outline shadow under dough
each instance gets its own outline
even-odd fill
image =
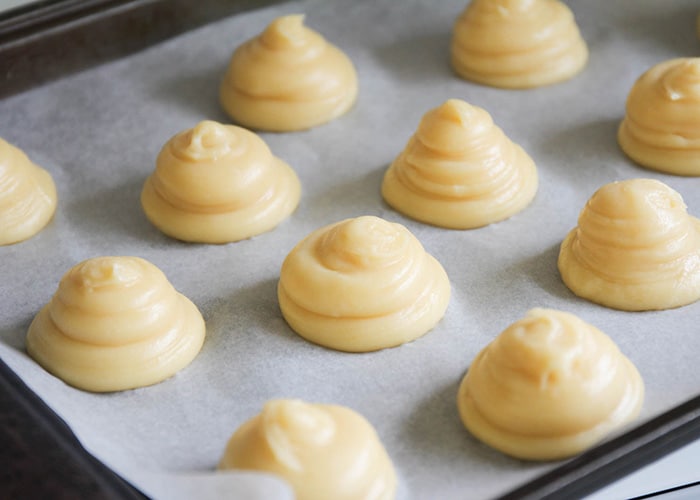
[[[145,178],[138,177],[92,193],[86,197],[67,202],[65,210],[67,217],[76,221],[79,226],[89,234],[103,234],[107,230],[121,236],[159,243],[166,241],[177,241],[167,237],[148,221],[143,211],[140,200],[140,196]]]
[[[384,67],[394,74],[398,79],[407,82],[434,82],[437,75],[449,76],[451,79],[454,75],[450,65],[450,43],[451,35],[450,30],[442,32],[421,34],[398,38],[376,49],[375,54]]]
[[[549,156],[551,161],[547,163],[562,169],[566,169],[578,159],[588,158],[586,172],[590,173],[589,169],[607,169],[612,162],[626,161],[626,157],[620,148],[617,141],[617,133],[622,117],[620,119],[610,120],[599,120],[578,124],[572,127],[558,130],[550,135],[545,136],[544,142],[540,146],[543,155]]]
[[[431,461],[433,457],[439,457],[439,460],[447,460],[451,463],[464,463],[466,467],[475,460],[497,467],[516,462],[520,462],[488,447],[472,436],[464,426],[459,416],[457,405],[457,394],[464,372],[452,383],[433,393],[419,404],[408,418],[402,430],[402,439],[409,444],[410,449],[420,454],[427,461]]]
[[[212,305],[202,310],[207,322],[207,349],[228,349],[233,343],[249,341],[251,336],[259,335],[261,331],[287,343],[306,344],[306,341],[294,333],[292,329],[288,326],[281,313],[277,297],[277,290],[278,278],[261,280],[253,285],[242,287],[231,292],[227,297],[214,301]],[[266,340],[260,339],[261,343]]]
[[[230,123],[231,119],[224,111],[219,101],[219,89],[227,67],[218,65],[199,72],[188,74],[181,74],[174,78],[163,79],[157,82],[151,96],[155,98],[181,108],[205,119],[209,119],[224,123]]]

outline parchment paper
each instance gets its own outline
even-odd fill
[[[458,384],[476,353],[531,307],[550,307],[572,312],[608,333],[639,369],[647,385],[640,423],[699,392],[700,303],[669,311],[636,313],[614,311],[576,298],[561,282],[556,268],[557,248],[587,199],[599,187],[614,180],[642,177],[657,178],[682,193],[691,213],[700,216],[700,179],[664,175],[636,167],[618,149],[615,136],[627,93],[635,79],[651,65],[673,57],[698,55],[700,45],[695,36],[696,1],[588,0],[570,2],[592,55],[584,72],[569,82],[527,91],[498,90],[462,81],[451,72],[447,59],[452,22],[465,6],[464,0],[360,1],[350,2],[313,0],[284,4],[224,19],[136,55],[0,101],[0,134],[53,174],[61,200],[55,218],[42,233],[24,243],[0,248],[0,355],[72,428],[89,451],[155,498],[219,498],[236,477],[212,472],[232,431],[271,398],[284,397],[346,405],[366,416],[376,428],[399,472],[402,498],[486,498],[504,492],[556,465],[527,463],[511,459],[475,441],[459,422],[455,401]],[[262,135],[274,153],[296,169],[304,189],[299,209],[275,230],[246,241],[218,246],[180,243],[161,234],[145,218],[139,204],[139,192],[160,148],[172,135],[205,119],[228,121],[217,103],[217,89],[232,50],[279,14],[305,12],[308,24],[347,52],[356,65],[360,82],[359,100],[347,116],[307,132]],[[276,284],[282,259],[299,240],[323,224],[368,213],[405,224],[446,268],[452,284],[452,299],[445,317],[431,333],[409,345],[368,354],[344,354],[312,345],[290,331],[280,314],[276,298]],[[190,366],[171,379],[152,387],[100,396],[73,389],[42,370],[24,352],[24,335],[33,316],[50,298],[63,274],[78,261],[101,255],[138,255],[160,267],[177,289],[199,306],[208,325],[204,349]],[[538,166],[541,186],[532,206],[508,220],[472,231],[444,230],[409,220],[384,205],[379,192],[382,175],[427,110],[454,96],[485,108],[511,139],[525,147]],[[236,490],[239,498],[253,498],[250,490]],[[275,498],[267,490],[259,498]]]

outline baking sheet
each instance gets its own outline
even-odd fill
[[[556,268],[558,246],[591,193],[609,181],[639,177],[658,178],[682,194],[692,214],[700,215],[700,179],[662,175],[636,167],[617,149],[615,134],[631,84],[649,66],[672,57],[698,55],[700,45],[695,37],[696,1],[582,0],[569,2],[592,54],[586,70],[574,79],[554,86],[524,91],[506,91],[467,83],[454,76],[447,61],[451,24],[465,5],[464,1],[367,1],[313,0],[287,3],[225,19],[140,53],[0,102],[0,136],[18,146],[54,175],[60,198],[55,220],[35,238],[0,250],[0,357],[72,427],[86,448],[149,495],[159,498],[216,497],[229,487],[250,498],[261,478],[213,473],[228,436],[270,398],[287,397],[347,405],[371,420],[398,469],[401,498],[483,498],[500,494],[556,465],[526,463],[506,457],[475,441],[461,425],[454,403],[458,384],[477,351],[532,307],[552,307],[572,312],[608,333],[639,369],[646,383],[646,398],[639,423],[670,408],[700,391],[698,371],[700,303],[669,311],[632,313],[609,310],[574,297],[560,281]],[[346,116],[314,130],[287,134],[261,134],[275,154],[295,168],[303,185],[302,205],[274,231],[243,242],[215,246],[183,243],[165,237],[149,224],[139,206],[139,190],[168,137],[205,119],[228,121],[217,103],[218,84],[233,48],[257,33],[278,14],[306,12],[308,24],[344,50],[356,64],[360,82],[359,102]],[[289,330],[279,312],[275,291],[280,265],[289,250],[309,232],[330,222],[370,213],[405,224],[444,266],[452,282],[452,298],[445,318],[427,336],[402,347],[366,354],[345,354],[309,344]],[[200,307],[208,326],[204,349],[189,367],[159,386],[98,396],[72,389],[39,368],[24,352],[24,335],[34,314],[51,297],[62,275],[77,262],[100,255],[138,255],[161,267],[175,287]],[[510,138],[522,145],[538,165],[541,186],[532,206],[509,220],[470,232],[429,227],[401,216],[382,202],[379,189],[383,172],[405,144],[425,112],[453,96],[486,108]],[[267,484],[280,498],[286,498],[275,481]],[[275,498],[264,489],[258,498]]]

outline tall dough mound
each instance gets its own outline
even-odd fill
[[[538,180],[535,164],[522,148],[508,139],[485,110],[456,99],[452,99],[425,114],[416,132],[411,138],[404,150],[393,162],[385,175],[382,187],[382,194],[386,202],[400,212],[416,220],[447,228],[464,229],[479,227],[505,219],[524,209],[536,195]]]
[[[633,311],[669,309],[692,303],[700,298],[700,220],[688,214],[683,200],[679,194],[661,182],[649,179],[634,179],[608,184],[600,188],[589,200],[579,215],[578,224],[565,238],[560,249],[558,265],[563,281],[576,295],[611,308]]]
[[[277,474],[290,483],[298,500],[324,500],[328,499],[345,500],[389,500],[394,498],[397,480],[392,463],[372,426],[364,417],[345,407],[333,405],[311,404],[296,400],[272,400],[265,404],[262,412],[243,424],[231,437],[219,465],[219,469],[242,469],[262,471]]]
[[[653,67],[646,72],[636,81],[628,95],[626,106],[626,115],[620,126],[618,133],[618,141],[623,151],[635,162],[645,167],[659,171],[678,175],[693,176],[700,176],[700,58],[680,58],[664,62]]]
[[[28,157],[19,149],[0,138],[0,245],[8,245],[23,241],[33,236],[46,226],[55,212],[57,200],[56,188],[50,174],[30,161]]]
[[[569,79],[582,70],[588,60],[588,50],[569,8],[558,0],[473,0],[454,23],[451,47],[451,57],[452,65],[457,74],[465,79],[491,86],[505,88],[528,88],[548,85]]]
[[[74,387],[93,392],[119,391],[155,384],[171,376],[189,364],[201,349],[205,334],[204,320],[194,304],[176,291],[159,269],[149,262],[137,257],[99,257],[84,261],[68,271],[61,280],[57,290],[49,303],[41,309],[29,327],[26,342],[28,354],[48,371]]]
[[[301,188],[296,174],[285,162],[274,156],[260,137],[244,128],[204,120],[191,129],[176,134],[162,149],[157,159],[155,172],[146,180],[141,196],[142,205],[148,219],[165,234],[184,241],[208,243],[223,243],[241,240],[271,230],[292,213],[299,203]]]
[[[356,100],[358,87],[356,71],[350,59],[340,50],[326,41],[320,34],[304,26],[304,15],[290,15],[275,19],[262,34],[246,42],[235,50],[220,88],[220,101],[225,110],[238,124],[255,129],[271,131],[293,131],[307,129],[335,119],[349,110]]]
[[[591,447],[615,429],[633,420],[640,411],[644,395],[643,382],[636,368],[619,350],[610,338],[596,328],[569,313],[545,309],[533,309],[522,319],[511,325],[477,355],[460,385],[457,402],[460,415],[465,426],[478,439],[508,455],[527,460],[554,460],[569,457]]]
[[[278,288],[278,297],[283,316],[294,331],[309,341],[338,350],[354,352],[370,351],[396,346],[420,337],[434,327],[444,315],[449,301],[450,283],[443,268],[405,227],[373,216],[364,216],[339,222],[314,231],[297,245],[288,255],[283,263]]]

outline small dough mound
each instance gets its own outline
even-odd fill
[[[260,137],[244,128],[204,120],[191,129],[176,134],[163,148],[158,156],[155,171],[146,181],[141,196],[142,205],[148,219],[165,234],[184,241],[207,243],[223,243],[241,240],[271,230],[292,213],[299,203],[301,188],[296,174],[285,162],[274,156]]]
[[[351,61],[341,50],[330,44],[318,33],[304,26],[304,15],[290,15],[275,19],[262,34],[246,42],[235,50],[220,89],[220,101],[226,112],[239,124],[255,129],[281,132],[307,129],[330,121],[342,115],[350,109],[356,100],[358,88],[356,71]]]
[[[191,362],[201,349],[205,334],[204,320],[194,304],[176,291],[159,269],[149,262],[137,257],[99,257],[84,261],[71,269],[64,276],[50,302],[42,308],[29,327],[26,341],[28,354],[47,370],[76,388],[94,392],[120,391],[155,384],[173,375]]]
[[[372,426],[364,417],[345,407],[333,405],[311,404],[296,400],[273,400],[266,403],[261,413],[244,423],[231,437],[219,465],[219,469],[241,469],[262,471],[277,474],[290,483],[298,500],[324,500],[328,499],[345,500],[389,500],[395,497],[397,479],[392,463]]]
[[[278,288],[278,297],[283,316],[294,331],[309,341],[338,350],[354,352],[365,352],[396,346],[415,339],[425,334],[436,325],[445,313],[450,298],[450,285],[446,274],[439,262],[426,252],[418,240],[402,225],[388,222],[378,217],[364,216],[342,221],[316,230],[299,243],[289,254],[283,263]]]
[[[452,65],[457,74],[465,79],[491,86],[505,88],[532,88],[556,83],[569,79],[582,70],[588,60],[588,50],[570,9],[558,0],[473,0],[458,18],[454,26],[451,48]]]
[[[457,402],[460,415],[465,426],[475,437],[508,455],[527,460],[554,460],[569,457],[591,447],[611,432],[636,418],[643,402],[644,386],[637,369],[619,350],[610,338],[596,328],[569,313],[545,309],[533,309],[522,319],[511,325],[477,355],[460,385]]]
[[[31,162],[24,152],[0,138],[0,245],[8,245],[29,239],[45,227],[52,217],[56,209],[57,197],[55,185],[49,173]]]
[[[628,96],[626,104],[626,115],[619,128],[618,141],[621,148],[633,161],[647,168],[671,174],[690,176],[700,176],[700,58],[678,58],[658,64],[647,71],[635,82]]]
[[[416,133],[412,136],[404,150],[393,162],[385,175],[382,187],[382,194],[386,202],[400,212],[417,220],[446,228],[463,229],[475,228],[505,219],[524,209],[533,199],[537,191],[538,181],[535,164],[523,149],[509,140],[485,110],[456,99],[451,99],[424,115]]]
[[[608,184],[600,188],[589,200],[579,215],[578,224],[566,237],[561,245],[558,266],[563,281],[576,295],[611,308],[633,311],[669,309],[685,305],[700,299],[700,220],[688,214],[683,200],[679,194],[661,182],[649,179],[634,179]]]

